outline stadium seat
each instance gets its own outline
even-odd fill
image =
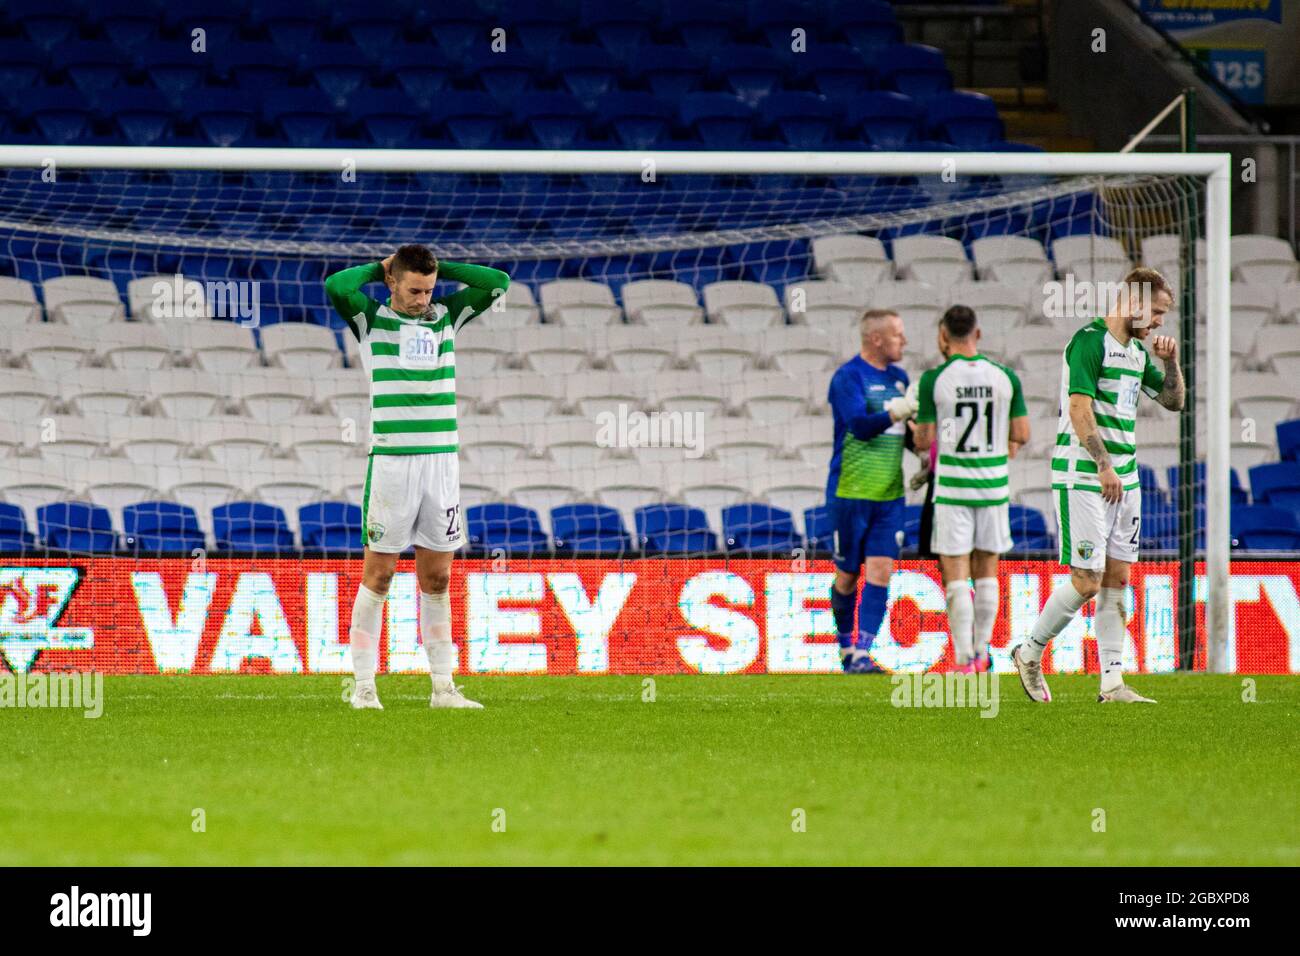
[[[623,524],[621,516],[615,508],[591,504],[573,504],[557,507],[551,511],[551,522],[556,556],[577,554],[622,555],[634,550],[633,543]]]
[[[79,502],[58,502],[41,506],[36,509],[39,535],[47,548],[62,551],[110,553],[116,549],[117,539],[112,529],[111,516],[106,508]]]
[[[515,120],[525,126],[540,147],[549,149],[570,148],[585,136],[588,112],[579,98],[571,94],[558,92],[520,92],[513,97],[513,108]]]
[[[499,549],[509,554],[543,555],[551,550],[536,509],[512,504],[494,503],[468,507],[464,512],[469,546],[474,551],[490,553]]]
[[[1300,418],[1288,421],[1280,422],[1275,426],[1279,457],[1285,461],[1300,461]]]
[[[624,309],[630,322],[646,325],[663,326],[681,326],[697,324],[703,320],[703,312],[694,289],[687,283],[672,280],[649,279],[627,282],[621,291]]]
[[[893,7],[885,0],[861,0],[850,4],[841,4],[836,11],[835,20],[840,30],[855,49],[865,56],[869,56],[880,49],[901,42],[903,38],[901,27],[897,22]]]
[[[1248,284],[1264,286],[1278,286],[1300,279],[1300,265],[1297,261],[1295,252],[1286,240],[1274,236],[1245,234],[1231,236],[1230,242],[1232,278]]]
[[[1259,465],[1249,469],[1250,488],[1252,501],[1257,505],[1267,505],[1300,513],[1300,463],[1292,462],[1278,462],[1280,463]]]
[[[881,149],[902,149],[916,144],[920,138],[922,109],[917,102],[903,93],[887,91],[873,91],[859,94],[846,104],[843,117],[843,130],[853,138],[862,138],[871,145]]]
[[[836,103],[846,103],[859,96],[871,84],[871,74],[858,53],[849,46],[827,43],[817,43],[811,54],[792,57],[791,62],[794,79],[802,86],[812,85],[820,95]]]
[[[744,281],[721,281],[706,285],[703,290],[703,298],[706,314],[711,322],[727,326],[738,331],[753,332],[784,324],[785,316],[774,291],[767,284]]]
[[[1012,502],[1009,506],[1009,515],[1014,551],[1021,552],[1051,550],[1055,548],[1055,540],[1048,530],[1044,516],[1039,510]]]
[[[578,328],[595,328],[622,322],[622,313],[614,299],[613,293],[607,285],[583,279],[559,279],[542,286],[540,291],[543,313],[547,322]]]
[[[716,85],[727,87],[742,103],[750,107],[758,107],[761,103],[763,114],[767,114],[769,97],[783,79],[784,69],[770,47],[765,46],[729,45],[714,48],[710,58],[710,72]]]
[[[630,149],[642,149],[665,142],[669,137],[675,112],[670,104],[648,93],[613,90],[601,96],[596,105],[595,116],[601,118],[611,131],[619,144]]]
[[[1004,128],[995,104],[987,95],[973,92],[960,91],[939,94],[926,101],[926,112],[931,134],[935,139],[966,149],[984,148],[1003,139]]]
[[[36,539],[28,529],[23,509],[16,504],[0,501],[0,553],[8,554],[23,553],[36,548]]]
[[[811,556],[833,551],[834,521],[829,509],[825,504],[807,508],[804,513],[805,542]]]
[[[364,548],[362,534],[362,507],[350,502],[334,501],[323,501],[302,505],[298,512],[301,542],[304,551],[316,551],[360,553]]]
[[[188,554],[205,546],[205,538],[193,509],[179,503],[167,501],[144,501],[127,504],[123,509],[124,550],[136,555],[173,554]]]
[[[1231,531],[1234,547],[1246,550],[1290,551],[1300,550],[1300,522],[1295,511],[1265,505],[1233,506],[1231,514]]]
[[[454,96],[438,97],[432,105],[430,115],[431,121],[442,128],[451,142],[462,148],[469,149],[486,148],[499,145],[503,137],[506,112],[493,97],[485,93],[457,92]]]
[[[755,503],[743,503],[722,508],[721,514],[724,544],[728,552],[752,555],[788,555],[802,544],[802,538],[796,532],[789,512],[782,509]]]
[[[124,319],[124,311],[117,289],[111,281],[91,276],[64,275],[44,282],[42,292],[49,321],[80,327]]]
[[[646,505],[635,510],[636,533],[642,551],[647,554],[704,554],[717,552],[717,537],[709,527],[706,513],[701,509],[673,503]]]
[[[1140,546],[1143,551],[1152,550],[1176,550],[1179,545],[1179,513],[1178,509],[1166,503],[1161,496],[1148,498],[1144,490],[1142,501],[1140,529],[1141,533]]]
[[[875,67],[885,87],[918,99],[926,99],[951,90],[952,82],[941,51],[933,47],[919,44],[898,44],[880,49],[875,55]]]
[[[293,535],[288,526],[283,509],[265,503],[243,501],[217,505],[212,510],[214,536],[217,550],[225,552],[249,553],[259,555],[291,554],[295,552]]]
[[[729,94],[713,92],[694,92],[683,94],[679,101],[679,119],[684,127],[693,131],[705,149],[733,149],[746,147],[750,140],[750,133],[753,123],[753,112],[751,107],[739,98]]]
[[[799,149],[815,150],[825,147],[834,136],[835,125],[839,110],[828,98],[807,92],[777,92],[769,94],[762,102],[762,113],[765,120],[773,125],[787,145]]]
[[[887,254],[884,244],[878,238],[856,235],[833,235],[815,238],[811,244],[815,269],[819,275],[860,291],[871,288],[880,282],[891,281],[894,277],[894,264]]]
[[[693,50],[711,50],[731,39],[739,11],[726,9],[722,7],[699,3],[694,0],[665,0],[658,7],[660,28],[666,33],[674,33],[681,44]]]
[[[891,244],[897,277],[903,280],[915,280],[931,286],[947,288],[956,282],[973,279],[972,265],[966,257],[965,248],[959,240],[947,236],[913,235],[894,238]]]
[[[640,47],[632,59],[628,71],[634,79],[645,84],[655,96],[667,102],[674,102],[684,95],[698,89],[706,80],[709,64],[705,57],[686,48],[654,44]]]

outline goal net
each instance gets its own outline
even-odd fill
[[[1108,295],[1134,264],[1158,267],[1181,294],[1162,331],[1190,345],[1189,405],[1181,417],[1144,402],[1136,431],[1143,481],[1143,557],[1183,562],[1181,607],[1193,607],[1192,561],[1208,559],[1209,620],[1222,620],[1227,551],[1206,544],[1206,527],[1227,539],[1226,418],[1216,433],[1212,373],[1228,352],[1205,319],[1226,303],[1206,254],[1226,213],[1206,191],[1213,159],[975,154],[964,156],[709,155],[388,153],[381,158],[308,151],[200,150],[141,162],[127,150],[8,148],[0,174],[0,448],[5,470],[6,528],[25,527],[30,550],[127,555],[142,563],[159,554],[277,556],[359,554],[370,432],[368,382],[355,338],[327,301],[323,279],[339,269],[382,259],[406,242],[426,243],[440,259],[495,266],[512,277],[508,292],[455,336],[455,413],[461,456],[462,513],[471,553],[522,563],[549,556],[828,558],[831,530],[824,508],[833,430],[826,392],[832,373],[859,351],[859,320],[864,308],[891,308],[903,318],[908,341],[901,364],[912,380],[938,363],[937,321],[950,304],[971,305],[980,320],[982,351],[1018,372],[1033,436],[1011,466],[1013,562],[1056,557],[1050,466],[1057,428],[1062,349],[1073,331],[1105,311]],[[922,488],[909,488],[904,558],[917,549]],[[910,451],[903,456],[908,479],[921,465]],[[1169,652],[1191,667],[1192,644]]]

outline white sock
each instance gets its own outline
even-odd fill
[[[1098,594],[1094,627],[1097,641],[1101,678],[1101,691],[1106,692],[1118,688],[1123,682],[1123,654],[1125,633],[1124,604],[1126,587],[1112,588],[1102,587]]]
[[[969,663],[973,654],[972,641],[972,632],[974,613],[969,582],[964,579],[948,583],[945,588],[949,622],[957,664],[962,665]]]
[[[1029,638],[1020,645],[1022,658],[1029,661],[1039,661],[1048,643],[1066,627],[1087,600],[1078,592],[1070,581],[1066,581],[1052,593],[1032,628]]]
[[[974,614],[973,637],[975,655],[987,655],[1000,604],[999,583],[997,577],[987,577],[974,580]]]
[[[378,663],[379,641],[382,628],[382,614],[386,596],[360,585],[353,605],[350,634],[351,654],[354,672],[357,681],[373,681]]]
[[[448,683],[456,663],[456,649],[452,641],[450,596],[448,590],[431,594],[420,592],[420,632],[430,667],[431,676],[435,685]]]

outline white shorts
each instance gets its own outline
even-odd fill
[[[1080,489],[1056,490],[1054,496],[1061,546],[1061,563],[1086,570],[1103,570],[1108,557],[1128,563],[1136,562],[1139,551],[1141,508],[1141,488],[1123,491],[1120,503],[1107,503],[1097,491]]]
[[[376,552],[402,553],[412,546],[445,552],[459,550],[464,539],[460,502],[458,455],[454,453],[431,454],[370,454],[363,500],[363,533],[365,546]]]
[[[946,556],[969,555],[973,549],[1000,555],[1011,549],[1012,542],[1009,521],[1009,504],[977,506],[942,504],[933,505],[933,519],[931,533],[931,550],[936,554]]]

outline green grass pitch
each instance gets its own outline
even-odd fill
[[[485,711],[429,711],[426,676],[379,677],[384,712],[353,712],[344,704],[341,677],[106,677],[102,717],[66,710],[0,710],[0,865],[413,865],[434,864],[1293,865],[1300,864],[1300,681],[1287,677],[1257,677],[1256,702],[1243,702],[1242,676],[1135,676],[1131,682],[1159,705],[1098,705],[1095,676],[1052,677],[1053,704],[1032,706],[1013,675],[1001,677],[998,716],[983,719],[975,709],[893,707],[888,676],[656,677],[653,702],[645,702],[642,677],[487,677],[462,680]],[[194,832],[199,808],[206,830]]]

